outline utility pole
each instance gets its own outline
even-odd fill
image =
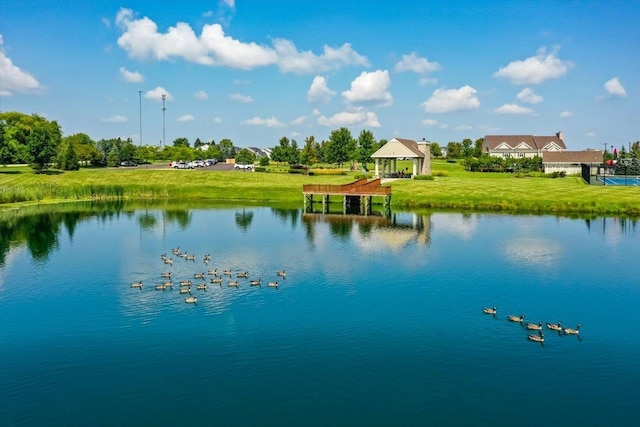
[[[142,143],[142,118],[141,99],[142,91],[140,90],[138,91],[139,95],[139,144],[141,147]]]
[[[162,143],[163,147],[166,146],[165,139],[165,114],[166,108],[165,106],[166,94],[164,94],[162,95],[162,99],[163,107],[162,105],[163,119],[163,138]]]

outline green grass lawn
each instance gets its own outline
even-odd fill
[[[297,174],[229,171],[130,169],[83,169],[79,171],[61,173],[53,171],[47,174],[35,174],[27,167],[0,167],[0,207],[39,203],[54,203],[65,201],[124,199],[133,200],[179,200],[260,203],[282,203],[303,205],[302,185],[307,183],[338,184],[352,181],[358,173],[349,172],[345,175],[323,175],[309,176]],[[432,180],[395,180],[388,183],[393,189],[392,204],[394,208],[423,208],[542,213],[623,214],[633,216],[640,216],[640,187],[589,186],[578,177],[557,178],[529,177],[518,178],[508,173],[472,173],[464,171],[461,165],[437,160],[432,162],[432,172],[446,174]]]

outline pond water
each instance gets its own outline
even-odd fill
[[[214,425],[341,426],[508,425],[531,426],[637,426],[640,421],[637,405],[640,380],[640,280],[638,274],[640,232],[637,221],[617,218],[575,219],[541,216],[441,213],[393,213],[391,218],[304,214],[300,210],[263,207],[200,209],[128,209],[122,208],[3,216],[0,227],[0,424],[4,426],[207,426]],[[529,341],[526,327],[506,319],[508,314],[525,315],[525,322],[560,322],[567,327],[581,326],[579,335],[564,335],[544,328],[544,344]],[[211,283],[210,269],[233,271],[220,285]],[[162,272],[172,272],[173,288],[158,292]],[[192,280],[191,294],[180,294],[180,280]],[[192,262],[171,252],[177,248],[196,257]],[[483,308],[496,306],[497,316],[483,314]],[[197,296],[197,304],[184,303],[188,296]],[[263,286],[251,286],[249,281],[261,278]],[[164,264],[161,254],[173,259],[173,265]],[[142,280],[141,290],[130,286]],[[207,282],[207,291],[195,288]],[[236,278],[246,270],[249,278]],[[278,288],[266,286],[278,280]]]

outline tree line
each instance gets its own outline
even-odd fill
[[[135,146],[131,139],[112,138],[95,141],[83,132],[63,137],[61,128],[55,120],[50,121],[36,114],[30,115],[17,112],[0,112],[0,164],[28,164],[38,173],[52,166],[65,170],[76,170],[82,167],[116,167],[126,162],[133,162],[137,164],[161,161],[214,159],[218,161],[235,158],[237,163],[255,163],[256,157],[252,151],[236,147],[231,139],[225,138],[218,142],[196,139],[192,146],[187,138],[181,137],[174,140],[172,145],[163,147],[152,145]],[[359,164],[364,171],[372,161],[371,155],[386,143],[385,139],[377,140],[370,130],[362,130],[355,138],[347,127],[332,130],[327,140],[317,141],[313,135],[306,137],[301,147],[296,140],[283,136],[271,150],[270,158],[258,159],[265,165],[270,161],[292,165],[334,164],[341,168],[348,163],[354,169]],[[541,158],[507,159],[489,156],[483,152],[483,137],[473,141],[467,138],[460,142],[450,141],[444,149],[438,142],[431,142],[430,148],[432,157],[444,157],[455,160],[462,159],[464,167],[472,171],[541,170]],[[640,142],[636,141],[631,146],[628,153],[623,146],[618,155],[619,159],[640,157]],[[605,152],[605,161],[610,157],[610,153]]]

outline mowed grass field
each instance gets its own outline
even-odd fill
[[[227,202],[303,204],[302,184],[340,184],[352,181],[358,173],[350,172],[346,175],[307,175],[265,172],[154,169],[150,168],[88,169],[61,173],[53,171],[47,174],[35,174],[27,167],[0,167],[0,208],[14,207],[26,204],[54,203],[65,201],[124,199],[182,200]],[[640,187],[591,186],[578,177],[557,178],[533,177],[519,178],[507,173],[472,173],[464,171],[461,165],[434,160],[432,167],[435,180],[421,180],[399,179],[385,183],[393,188],[392,206],[396,208],[421,208],[542,213],[624,214],[630,216],[640,216]]]

